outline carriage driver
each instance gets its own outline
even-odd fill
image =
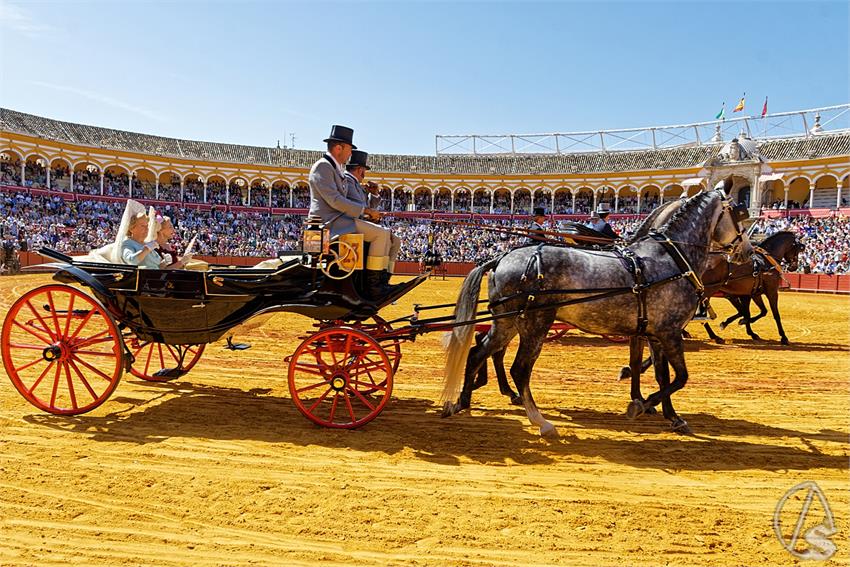
[[[352,152],[344,174],[344,180],[346,185],[348,198],[365,206],[376,208],[380,202],[377,183],[372,182],[363,183],[367,171],[371,169],[368,163],[368,152],[355,149]],[[390,236],[391,240],[388,258],[388,269],[383,273],[384,283],[389,283],[389,279],[393,273],[401,245],[401,240],[391,233]]]
[[[349,198],[343,175],[343,168],[356,148],[353,144],[353,129],[344,126],[334,125],[328,138],[323,141],[327,143],[327,152],[312,167],[309,175],[310,199],[309,215],[319,217],[323,222],[328,223],[332,236],[350,233],[363,233],[365,241],[370,243],[368,255],[365,264],[366,295],[371,299],[376,300],[388,294],[393,288],[387,284],[391,238],[390,231],[372,222],[360,218],[376,221],[380,219],[380,213],[374,209]]]

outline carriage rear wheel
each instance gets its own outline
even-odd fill
[[[206,345],[202,344],[180,346],[141,340],[137,336],[133,335],[126,340],[127,347],[134,356],[134,364],[130,371],[132,375],[144,380],[154,382],[160,382],[172,380],[189,372],[199,361],[204,351]]]
[[[315,423],[324,427],[351,429],[364,425],[381,413],[391,396],[393,381],[392,363],[385,350],[369,335],[356,329],[345,327],[332,327],[318,332],[305,339],[289,359],[288,378],[290,393],[297,408],[306,417]]]
[[[123,347],[120,333],[112,317],[97,300],[77,289],[66,285],[52,284],[36,288],[21,296],[11,307],[3,324],[0,345],[4,366],[13,384],[22,396],[35,406],[50,413],[62,415],[76,415],[92,410],[105,401],[117,387],[123,372]]]

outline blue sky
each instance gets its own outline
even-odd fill
[[[297,148],[319,149],[333,122],[355,127],[355,144],[370,152],[434,154],[434,134],[529,133],[635,127],[712,120],[724,100],[729,114],[744,90],[747,94],[747,113],[758,114],[767,94],[771,113],[850,102],[848,67],[848,2],[625,2],[621,3],[399,2],[23,2],[0,0],[0,106],[70,121],[174,137],[267,146],[289,143],[288,133],[295,132]]]

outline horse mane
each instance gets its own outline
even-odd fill
[[[672,230],[679,230],[685,228],[681,226],[687,222],[692,221],[692,210],[704,210],[710,200],[715,197],[715,191],[706,191],[688,199],[684,203],[659,230],[665,232]]]
[[[678,201],[674,200],[670,200],[660,205],[652,210],[627,241],[628,244],[634,243],[641,238],[647,236],[652,227],[652,225],[661,214],[664,211]]]

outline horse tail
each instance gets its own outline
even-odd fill
[[[469,324],[475,317],[481,284],[484,274],[495,267],[501,259],[501,255],[473,269],[466,278],[460,291],[456,305],[454,323],[468,323],[454,327],[452,331],[448,336],[447,353],[445,367],[445,382],[441,400],[444,404],[453,403],[457,400],[464,378],[466,364],[474,333],[474,324]]]

